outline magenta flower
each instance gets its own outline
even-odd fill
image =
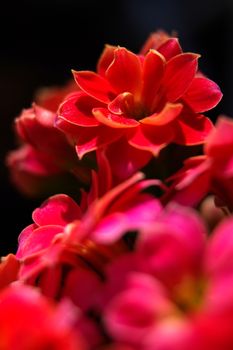
[[[233,267],[230,257],[233,253],[233,246],[230,239],[233,226],[232,218],[225,221],[214,231],[212,236],[208,238],[201,220],[193,210],[174,205],[170,205],[149,228],[141,232],[136,243],[135,253],[137,257],[137,265],[128,275],[123,289],[111,299],[105,310],[105,325],[114,341],[127,345],[139,350],[148,350],[213,349],[230,349],[233,345],[233,312],[232,285]]]

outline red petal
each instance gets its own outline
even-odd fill
[[[152,156],[150,152],[143,151],[131,146],[125,138],[120,138],[120,139],[108,146],[106,151],[114,177],[115,177],[122,181],[131,176],[137,171],[144,167],[148,163]]]
[[[99,59],[97,66],[97,73],[102,76],[105,77],[105,73],[107,69],[113,60],[114,58],[114,52],[117,48],[116,46],[106,45],[104,50]]]
[[[111,86],[106,79],[95,73],[90,71],[73,71],[74,77],[81,90],[85,91],[87,94],[104,103],[108,103],[113,98],[111,97],[115,94]]]
[[[207,142],[205,146],[205,154],[206,154],[210,157],[220,157],[221,155],[219,152],[226,154],[227,153],[232,154],[233,144],[233,120],[229,117],[228,117],[221,115],[217,120],[215,124],[215,128],[209,136]]]
[[[177,121],[176,126],[175,124],[176,130],[176,136],[174,140],[175,143],[186,145],[195,145],[202,144],[206,139],[206,138],[210,132],[213,128],[214,127],[212,123],[207,117],[203,115],[201,115],[189,114],[187,113],[182,115]]]
[[[133,53],[129,51],[124,48],[119,48],[115,50],[114,59],[112,63],[109,67],[106,72],[106,76],[111,84],[114,88],[118,94],[124,92],[130,92],[136,95],[140,93],[142,80],[142,75],[141,62],[139,57]]]
[[[115,114],[119,114],[120,115],[128,113],[131,109],[133,112],[134,104],[134,97],[131,93],[125,92],[126,93],[119,94],[113,101],[108,104],[108,107],[109,111]]]
[[[167,103],[163,109],[160,113],[154,113],[154,114],[150,116],[140,120],[140,123],[149,125],[160,126],[165,125],[177,118],[177,117],[180,113],[183,107],[183,105],[181,104],[175,104]]]
[[[92,109],[98,105],[101,107],[104,105],[82,92],[78,92],[74,97],[74,95],[70,98],[64,101],[60,106],[58,113],[58,118],[62,118],[67,121],[76,125],[89,127],[91,126],[95,126],[99,125],[98,121],[94,117],[92,113]]]
[[[150,126],[152,125],[140,125],[142,126],[137,128],[135,133],[131,134],[133,135],[129,137],[129,144],[139,149],[151,152],[153,155],[157,156],[160,150],[168,144],[172,140],[173,136],[173,132],[171,127],[167,126],[155,127]]]
[[[207,111],[216,106],[222,98],[222,94],[217,84],[210,80],[204,77],[195,77],[192,82],[190,86],[185,94],[182,98],[191,107],[193,111],[198,113],[202,112]]]
[[[108,111],[107,109],[103,108],[95,108],[94,110],[93,108],[93,113],[96,119],[101,123],[112,128],[129,128],[136,127],[140,124],[134,119],[128,118],[123,116],[114,114]]]
[[[199,173],[193,178],[191,182],[179,189],[179,182],[177,186],[171,186],[167,193],[166,192],[163,199],[162,197],[162,203],[166,204],[172,201],[176,202],[182,205],[189,206],[195,206],[200,203],[200,202],[206,195],[210,189],[210,174],[208,170]],[[190,169],[190,173],[195,172],[197,169]],[[193,174],[189,174],[187,176],[191,175]]]
[[[164,89],[166,94],[166,96],[169,102],[174,102],[182,96],[186,92],[190,85],[194,77],[197,70],[197,60],[199,55],[191,53],[185,53],[174,57],[170,60],[168,62],[166,67],[165,74],[163,82]]]
[[[167,61],[171,59],[173,57],[182,53],[182,50],[180,46],[179,41],[177,38],[170,38],[163,44],[158,48],[158,51],[164,56]]]
[[[80,218],[82,213],[79,207],[74,200],[70,197],[64,194],[58,194],[60,195],[55,195],[46,200],[39,208],[35,209],[32,215],[33,220],[38,226],[51,225],[60,225],[64,226],[69,223]]]
[[[162,30],[158,30],[158,31],[151,33],[145,42],[140,51],[140,55],[146,55],[150,49],[158,50],[166,41],[170,39],[170,37],[166,32]]]
[[[113,142],[117,139],[122,136],[122,133],[120,129],[106,127],[105,125],[103,125],[93,128],[80,128],[79,136],[77,140],[76,150],[79,158],[80,160],[85,154],[95,150],[108,144]]]
[[[152,111],[153,109],[153,103],[156,97],[157,92],[160,86],[161,82],[164,72],[165,65],[165,61],[162,55],[160,55],[157,51],[153,50],[150,50],[148,54],[146,56],[143,65],[143,79],[142,102],[148,110],[148,111]]]

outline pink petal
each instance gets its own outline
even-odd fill
[[[20,247],[17,253],[17,258],[24,259],[37,253],[39,253],[50,246],[52,242],[56,235],[62,233],[63,231],[63,227],[58,225],[50,225],[46,226],[40,227],[34,230],[27,238],[24,242],[24,243],[23,247]]]
[[[102,282],[99,277],[94,271],[83,268],[77,268],[71,270],[68,275],[65,281],[65,284],[62,291],[62,298],[69,298],[73,303],[84,311],[87,311],[95,306],[98,296],[100,290],[102,286]]]
[[[139,262],[143,271],[151,274],[165,283],[168,287],[173,287],[186,276],[193,277],[200,271],[202,257],[204,252],[206,235],[203,223],[196,214],[195,210],[180,206],[174,203],[170,203],[161,214],[157,216],[156,220],[145,226],[137,242],[138,246],[137,249],[140,255]]]
[[[130,231],[138,230],[144,227],[154,221],[158,213],[162,209],[158,201],[147,197],[143,198],[143,196],[138,196],[138,199],[135,199],[134,203],[131,203],[131,207],[121,212],[115,212],[103,218],[94,230],[91,236],[94,241],[98,243],[105,244],[111,244],[115,242],[121,238],[125,234]]]
[[[233,218],[227,218],[219,224],[213,233],[210,240],[207,253],[206,264],[206,268],[208,272],[212,278],[219,277],[224,278],[222,277],[228,276],[232,278],[233,266],[233,262],[232,258],[233,254],[233,237],[232,233],[233,227]]]
[[[77,83],[81,89],[82,90],[97,100],[106,103],[110,102],[111,99],[114,94],[114,92],[111,86],[108,81],[99,75],[91,71],[73,71],[74,77]]]
[[[76,202],[70,197],[64,194],[60,194],[52,196],[48,199],[38,208],[33,211],[32,217],[35,223],[39,226],[48,225],[52,225],[52,224],[64,226],[69,223],[80,218],[82,214],[80,208]]]
[[[130,92],[133,94],[138,95],[141,89],[142,75],[141,63],[139,57],[133,53],[129,51],[124,48],[117,48],[114,53],[114,59],[112,63],[109,67],[106,72],[106,76],[110,83],[118,94],[124,92]]]
[[[163,126],[171,122],[176,119],[179,115],[183,107],[183,105],[182,104],[178,104],[166,103],[166,104],[162,110],[161,112],[152,114],[150,116],[140,120],[140,123],[148,125],[161,126]]]
[[[191,53],[184,53],[174,57],[168,61],[166,68],[163,82],[163,86],[166,94],[166,96],[169,102],[174,102],[182,96],[186,92],[195,76],[197,69],[197,60],[199,55]]]
[[[120,115],[114,114],[108,111],[107,109],[103,108],[97,108],[93,109],[93,114],[98,121],[103,124],[109,127],[114,128],[118,128],[122,129],[129,128],[134,128],[138,126],[140,124],[134,119],[128,118]]]
[[[126,342],[135,346],[141,348],[144,341],[157,325],[157,321],[163,316],[173,312],[173,308],[166,295],[166,293],[162,285],[155,279],[148,275],[133,273],[128,278],[126,289],[113,298],[107,307],[104,317],[106,327],[116,340]]]
[[[148,111],[152,111],[154,106],[154,102],[157,96],[156,95],[161,83],[163,77],[165,66],[165,61],[162,55],[160,55],[156,50],[150,50],[146,56],[143,65],[143,82],[142,99],[143,103]]]
[[[198,113],[202,112],[207,111],[216,106],[222,98],[222,94],[217,84],[210,80],[204,77],[195,77],[192,82],[190,86],[185,94],[182,98],[192,109],[194,112]]]
[[[206,116],[202,115],[197,115],[186,112],[188,113],[183,113],[177,121],[175,127],[176,125],[176,135],[174,141],[179,144],[190,145],[197,145],[203,143],[206,139],[210,132],[213,128],[213,123]]]

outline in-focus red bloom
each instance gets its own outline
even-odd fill
[[[63,302],[58,306],[55,306],[51,300],[48,300],[40,294],[38,290],[28,286],[18,285],[12,285],[0,292],[0,346],[1,350],[17,349],[18,350],[40,350],[44,349],[65,350],[83,350],[87,349],[83,340],[77,330],[74,331],[74,321],[77,316],[75,311],[70,304]]]
[[[172,185],[165,194],[163,200],[166,202],[173,200],[185,205],[196,205],[209,193],[216,195],[217,201],[220,206],[227,206],[230,211],[233,212],[233,156],[232,152],[233,146],[233,122],[229,117],[223,116],[219,116],[215,126],[216,126],[209,135],[204,146],[204,154],[196,157],[189,158],[185,161],[184,166],[180,171],[172,177],[173,181]]]
[[[106,46],[99,60],[96,73],[91,71],[73,71],[74,76],[80,91],[63,101],[59,109],[56,125],[74,140],[79,158],[89,152],[110,144],[118,140],[132,149],[144,159],[146,153],[157,155],[161,148],[172,142],[187,145],[201,144],[212,128],[212,123],[202,113],[211,109],[220,101],[222,94],[218,86],[212,81],[198,73],[198,62],[199,55],[192,53],[183,53],[177,38],[171,37],[161,33],[150,37],[139,54],[135,54],[123,47]],[[116,146],[115,153],[119,152]],[[144,162],[148,161],[147,157]]]

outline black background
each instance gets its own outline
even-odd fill
[[[17,236],[24,227],[31,223],[31,211],[40,203],[36,200],[29,200],[20,195],[9,181],[5,161],[5,154],[16,146],[12,127],[14,118],[19,114],[22,109],[30,107],[35,91],[40,87],[56,85],[61,85],[71,78],[71,69],[86,69],[95,70],[97,60],[105,44],[109,44],[125,46],[131,50],[137,52],[150,33],[158,29],[177,32],[184,51],[198,52],[202,55],[199,61],[199,66],[204,73],[219,84],[224,94],[222,101],[209,115],[214,121],[219,113],[233,116],[233,101],[232,97],[233,79],[233,0],[204,0],[188,1],[170,0],[156,1],[120,0],[116,2],[62,0],[26,0],[22,1],[9,1],[0,7],[0,116],[1,120],[0,135],[0,162],[1,168],[0,196],[1,234],[0,247],[1,255],[5,255],[10,252],[15,252],[17,245]]]

